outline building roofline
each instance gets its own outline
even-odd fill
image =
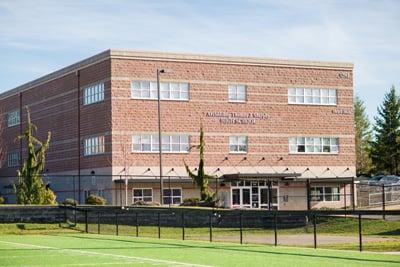
[[[128,59],[147,60],[162,61],[189,62],[219,64],[246,65],[269,66],[285,67],[308,68],[327,69],[352,70],[354,66],[353,63],[347,62],[320,61],[306,60],[275,59],[258,57],[244,57],[230,56],[212,55],[198,54],[182,53],[160,52],[152,52],[116,49],[110,49],[82,60],[36,79],[4,92],[0,94],[0,100],[11,96],[39,85],[61,77],[74,72],[78,70],[100,62],[105,60],[114,58],[119,59]]]

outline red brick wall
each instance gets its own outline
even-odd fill
[[[208,166],[218,166],[226,164],[249,166],[256,165],[268,166],[272,165],[291,166],[354,166],[355,159],[354,148],[354,122],[353,115],[344,115],[334,114],[332,110],[339,109],[351,110],[353,106],[352,71],[348,69],[341,70],[316,68],[260,66],[207,63],[195,63],[163,61],[150,61],[127,59],[112,59],[112,101],[113,133],[113,143],[130,143],[132,132],[157,132],[157,101],[130,99],[130,80],[156,80],[156,68],[172,69],[170,73],[162,74],[161,79],[165,81],[184,81],[190,83],[190,98],[188,102],[162,100],[162,127],[164,132],[177,132],[190,133],[192,144],[198,144],[198,129],[202,120],[206,137],[206,159]],[[288,141],[289,136],[328,136],[339,137],[340,147],[338,155],[290,155]],[[337,88],[338,102],[337,106],[288,105],[287,91],[290,86]],[[249,112],[268,113],[269,119],[260,120],[254,125],[220,124],[217,118],[206,117],[205,113],[210,112]],[[241,133],[249,136],[249,150],[247,161],[241,162],[244,155],[229,154],[228,135]],[[183,157],[194,167],[198,162],[198,151],[187,154],[164,154],[164,166],[181,167]],[[228,103],[228,84],[247,84],[247,103]],[[132,166],[158,166],[158,154],[142,154],[132,153],[127,156]],[[113,157],[114,166],[120,166],[125,157],[114,146]],[[340,78],[339,74],[347,73],[348,78]],[[229,163],[223,162],[224,157],[229,155]],[[266,157],[264,161],[260,161],[262,157]]]
[[[47,136],[48,131],[52,132],[52,137],[46,160],[46,168],[50,172],[71,171],[76,170],[78,161],[77,152],[78,147],[77,142],[77,112],[78,108],[77,91],[77,76],[75,72],[72,72],[63,76],[36,86],[22,92],[22,105],[29,107],[32,119],[38,128],[36,135],[40,140],[44,140]],[[85,136],[102,133],[110,133],[110,108],[111,104],[110,97],[110,60],[106,60],[82,69],[80,75],[81,79],[80,83],[82,88],[89,84],[97,82],[100,80],[105,80],[105,101],[87,106],[81,105],[81,133],[82,141]],[[99,156],[85,157],[81,158],[81,168],[93,168],[97,166],[109,166],[111,161],[109,154]],[[14,141],[20,130],[20,125],[4,129],[3,137],[5,141],[8,151],[19,150],[19,141]],[[19,109],[19,93],[0,100],[1,112],[4,119],[6,119],[6,113],[15,109]],[[7,168],[7,163],[3,161],[3,167],[0,171],[0,175],[15,175],[16,168]],[[106,140],[107,144],[106,153],[111,153],[110,139],[107,135]],[[26,112],[24,108],[22,118],[24,129],[26,121]],[[81,153],[83,156],[83,142],[81,148]],[[24,146],[23,155],[27,154]],[[81,90],[80,98],[83,95]]]

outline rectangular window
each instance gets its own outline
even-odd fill
[[[320,105],[337,105],[337,96],[336,89],[328,89],[308,88],[288,88],[288,104],[297,104]]]
[[[84,105],[87,105],[102,101],[104,100],[104,83],[97,83],[99,84],[92,85],[88,87],[84,88]]]
[[[178,188],[172,188],[170,189],[163,189],[163,204],[167,204],[166,205],[170,204],[177,205],[181,204],[182,200],[182,189]]]
[[[20,123],[20,112],[19,110],[15,110],[10,112],[7,114],[7,126],[10,127],[21,124]]]
[[[162,134],[162,151],[165,152],[180,153],[184,153],[189,151],[189,135],[183,134],[174,135],[170,135]],[[137,152],[159,152],[159,141],[158,134],[142,134],[140,135],[134,135],[132,138],[132,151]]]
[[[104,140],[104,136],[97,136],[93,137],[87,138],[84,140],[84,156],[86,156],[100,154],[104,153],[105,149]]]
[[[290,153],[318,153],[337,154],[339,150],[339,142],[338,138],[320,137],[290,137],[289,140],[289,149]]]
[[[13,153],[9,153],[7,159],[7,165],[8,167],[12,167],[19,166],[20,164],[20,153],[18,152],[11,152]]]
[[[340,188],[338,187],[312,187],[311,190],[311,201],[319,202],[323,202],[323,201],[327,202],[340,201]]]
[[[248,145],[248,143],[247,136],[230,136],[229,138],[229,142],[230,152],[233,153],[247,153]]]
[[[136,201],[153,202],[153,193],[152,188],[139,188],[141,189],[136,188],[138,189],[133,189],[133,203],[138,202]]]
[[[246,100],[246,86],[244,85],[229,85],[228,88],[229,98],[229,102],[245,102]]]
[[[166,100],[189,100],[189,84],[182,82],[160,82],[160,89],[161,99]],[[138,99],[158,99],[157,83],[150,81],[131,81],[131,98]]]

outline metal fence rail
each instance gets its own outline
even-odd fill
[[[222,236],[225,229],[231,229],[235,235],[230,237],[229,241],[235,240],[243,245],[246,231],[252,231],[253,228],[259,228],[262,220],[264,229],[270,230],[273,237],[273,241],[268,243],[278,246],[280,237],[279,231],[286,228],[292,228],[303,224],[304,226],[311,225],[313,241],[312,246],[318,248],[318,221],[335,216],[351,218],[358,220],[358,247],[361,252],[363,249],[363,228],[362,219],[371,216],[382,216],[382,211],[378,210],[323,210],[301,211],[271,211],[254,213],[240,210],[233,211],[221,210],[206,210],[199,212],[195,210],[185,209],[151,208],[116,208],[113,210],[101,208],[87,208],[68,206],[59,206],[66,214],[65,219],[68,221],[74,221],[74,225],[83,224],[82,231],[88,233],[121,235],[121,226],[125,226],[123,234],[139,237],[144,236],[150,236],[160,238],[169,237],[171,230],[175,231],[174,237],[179,236],[184,240],[190,238],[189,228],[204,229],[202,238],[206,238],[211,242],[215,241],[218,235]],[[400,216],[400,210],[384,212],[386,216]],[[153,229],[153,233],[142,232],[143,229],[149,229],[149,225]]]

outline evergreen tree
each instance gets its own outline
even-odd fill
[[[375,170],[375,172],[380,173],[399,174],[400,152],[400,102],[393,85],[389,92],[385,96],[382,106],[378,107],[378,115],[375,119],[374,132],[375,130],[375,139],[372,143],[371,155]]]
[[[204,133],[202,125],[201,124],[200,131],[200,142],[198,146],[194,146],[198,149],[199,149],[200,159],[199,166],[197,172],[197,174],[193,173],[189,168],[185,161],[184,163],[185,167],[188,174],[192,179],[196,185],[200,188],[201,200],[204,201],[210,201],[212,198],[212,193],[210,192],[209,185],[209,179],[213,177],[206,174],[204,168],[204,152],[205,148]]]
[[[18,183],[15,187],[17,198],[17,204],[54,204],[55,200],[55,196],[51,189],[46,187],[42,181],[41,174],[44,169],[45,163],[45,153],[48,148],[52,133],[48,132],[47,141],[43,143],[33,136],[33,132],[37,130],[37,128],[31,121],[30,113],[28,108],[26,107],[28,124],[22,135],[18,136],[19,139],[25,139],[27,144],[27,158],[24,162],[21,169],[17,171],[18,179]]]
[[[371,139],[370,123],[368,118],[365,112],[365,108],[364,103],[357,95],[354,104],[354,109],[356,132],[355,138],[356,154],[356,169],[357,175],[368,174],[371,172],[372,164],[370,153],[370,145],[372,138]]]

